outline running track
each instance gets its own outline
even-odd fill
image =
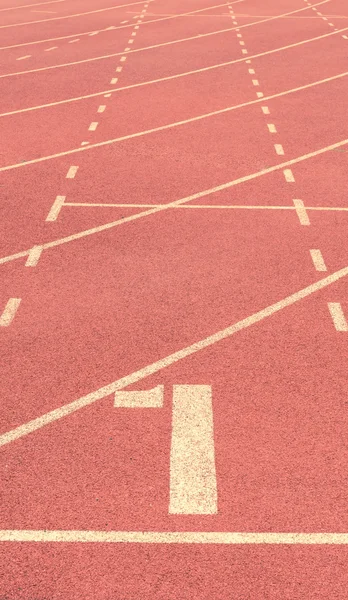
[[[278,599],[346,599],[348,546],[347,415],[348,264],[347,241],[347,92],[348,7],[345,0],[152,0],[133,2],[110,0],[0,0],[0,208],[1,463],[0,600]]]

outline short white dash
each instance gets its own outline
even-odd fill
[[[139,28],[139,25],[137,25],[133,28],[136,30],[140,29]]]
[[[271,123],[268,123],[267,126],[270,133],[277,133],[277,130],[275,125]]]
[[[75,43],[79,41],[80,41],[79,37],[78,39],[71,40],[67,43]]]
[[[276,153],[279,155],[284,155],[284,150],[282,145],[280,144],[276,144],[274,145]]]
[[[21,57],[20,57],[16,59],[17,61],[27,59],[31,57],[31,55],[26,55]]]
[[[327,268],[324,261],[321,251],[318,249],[312,249],[311,248],[310,253],[314,266],[317,271],[327,271]]]
[[[132,32],[132,34],[131,34],[133,37],[136,36],[136,32]]]
[[[86,141],[82,141],[84,142],[81,142],[81,146],[85,146],[89,144],[91,142]]]
[[[27,260],[25,264],[26,267],[35,267],[37,264],[43,250],[43,246],[37,245],[32,248],[29,253]]]
[[[238,22],[237,21],[233,21],[233,22],[234,25],[238,25]]]
[[[241,46],[245,46],[245,42],[241,40],[240,39],[239,43]]]
[[[256,94],[258,98],[261,98],[265,95],[261,92],[257,92],[257,94]]]
[[[164,385],[159,385],[149,390],[139,391],[127,391],[121,390],[115,392],[114,403],[114,407],[133,408],[163,408],[164,392]]]
[[[268,106],[263,106],[261,107],[262,109],[263,114],[270,114],[270,111]]]
[[[129,39],[128,42],[128,44],[133,44],[134,42],[134,40],[133,39]]]
[[[245,61],[247,65],[248,64],[251,64],[251,60],[249,59]]]
[[[106,105],[100,105],[98,108],[97,112],[99,113],[103,113],[105,111],[106,107]]]
[[[343,38],[348,40],[348,36],[346,35],[342,35]]]
[[[110,82],[110,84],[114,85],[115,84],[117,83],[118,79],[119,78],[112,78]]]
[[[57,218],[63,205],[66,198],[65,196],[57,196],[52,206],[46,219],[47,222],[55,221]]]
[[[126,56],[122,56],[120,59],[120,62],[125,62],[127,57]]]
[[[105,94],[104,97],[107,98],[111,97],[111,96],[110,92],[109,94]]]
[[[344,331],[344,332],[348,331],[348,325],[340,303],[334,302],[329,302],[328,307],[336,330],[339,331]]]
[[[121,72],[123,67],[122,66],[118,66],[116,69],[116,72]]]
[[[51,51],[58,48],[57,46],[53,46],[55,47],[51,47],[47,49],[45,49],[46,52]]]
[[[291,169],[286,169],[283,171],[285,179],[288,182],[295,182],[295,179]]]
[[[237,36],[238,38],[242,38],[242,34],[237,34]]]
[[[71,179],[75,178],[77,172],[79,167],[77,166],[71,166],[68,171],[66,177],[66,178]]]
[[[323,20],[328,21],[328,19],[326,17],[322,17]]]
[[[99,32],[100,31],[95,31],[97,32],[93,32],[87,35],[91,36],[89,37],[97,35]]]
[[[310,221],[306,209],[302,200],[300,199],[293,199],[294,206],[301,225],[308,226],[310,225]],[[291,180],[294,181],[294,179]]]
[[[317,10],[317,14],[320,16],[322,16],[322,13],[318,11]]]
[[[248,70],[249,74],[253,74],[251,75],[255,74],[255,70],[251,68],[249,69]]]
[[[252,82],[254,86],[259,86],[259,81],[257,79],[253,79]]]
[[[8,301],[2,314],[0,317],[0,326],[2,327],[6,327],[10,325],[14,318],[19,306],[21,299],[17,298],[10,298]]]
[[[334,27],[334,24],[329,22],[328,25],[332,27]]]
[[[92,122],[89,127],[88,130],[91,131],[95,131],[98,125],[98,122]]]

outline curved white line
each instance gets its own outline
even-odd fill
[[[19,23],[11,24],[0,26],[0,29],[5,28],[15,27],[41,23],[46,22],[58,20],[66,19],[98,13],[116,9],[120,8],[139,4],[143,4],[146,0],[145,0],[140,1],[127,4],[118,5],[111,7],[89,11],[84,13],[80,13],[69,15],[40,20],[28,22]],[[149,3],[154,0],[147,0]]]
[[[1,75],[0,78],[3,78],[38,72],[81,64],[112,58],[121,54],[122,53],[115,53],[113,54],[100,56],[73,62],[54,65],[46,67]],[[231,31],[260,24],[266,22],[281,18],[286,14],[282,14],[259,21],[250,23],[243,25],[198,35],[191,37],[164,43],[160,46],[168,45],[185,41],[189,41],[193,39],[197,39]],[[143,25],[166,19],[159,19],[154,21],[148,21],[142,24]],[[308,10],[309,7],[306,7],[292,12],[299,12],[304,10]],[[329,0],[324,0],[318,4],[318,5],[331,1]],[[144,50],[144,48],[128,52],[130,53]],[[146,48],[145,49],[150,49],[155,47],[159,47],[159,45]],[[129,27],[127,24],[121,27]],[[185,13],[189,15],[193,13]],[[285,13],[289,15],[293,13]],[[113,30],[121,28],[117,27]],[[201,10],[207,10],[206,8]],[[193,12],[199,12],[198,10]],[[184,15],[178,15],[179,17]],[[169,19],[173,17],[168,17]]]
[[[0,172],[7,171],[54,159],[81,152],[85,152],[93,149],[136,138],[166,130],[202,120],[221,114],[227,113],[231,111],[271,99],[280,97],[319,85],[333,80],[342,78],[348,75],[348,71],[338,75],[322,80],[308,84],[269,96],[235,105],[226,108],[196,116],[185,120],[174,122],[154,128],[107,140],[86,146],[80,147],[54,154],[27,161],[6,166],[0,168]]]
[[[0,12],[5,11],[19,9],[26,8],[30,8],[36,6],[45,5],[55,3],[68,1],[66,0],[47,0],[49,1],[32,4],[18,6],[3,8],[0,9]]]
[[[215,69],[220,68],[248,60],[261,57],[295,47],[341,33],[342,31],[346,31],[348,27],[341,30],[328,33],[318,37],[312,38],[286,46],[267,51],[254,55],[250,55],[244,58],[237,59],[191,71],[177,74],[153,80],[150,80],[117,88],[109,89],[86,95],[49,103],[2,113],[0,113],[0,117],[10,116],[16,114],[57,106],[64,104],[96,97],[101,96],[107,93],[111,94],[126,90],[163,82]],[[142,48],[134,51],[142,51],[152,47]],[[124,53],[119,53],[120,55]]]

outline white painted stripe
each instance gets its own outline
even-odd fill
[[[118,78],[112,78],[110,82],[111,85],[113,85],[117,83],[118,82]]]
[[[67,197],[63,196],[58,195],[55,200],[52,206],[46,219],[47,222],[55,221],[57,218],[63,205],[66,198]]]
[[[248,50],[246,49],[242,49],[242,53],[244,54],[248,54]]]
[[[114,407],[135,408],[162,408],[164,399],[164,385],[158,385],[152,389],[143,391],[115,391]]]
[[[71,43],[69,44],[74,43],[75,43],[81,40],[77,39],[73,39],[75,40],[71,40],[67,43]]]
[[[105,111],[106,107],[106,105],[100,105],[98,108],[97,112],[99,113],[103,113]]]
[[[257,97],[259,98],[263,98],[264,96],[265,95],[261,92],[257,92]]]
[[[277,130],[275,125],[273,124],[269,124],[268,122],[267,126],[270,133],[277,133]]]
[[[111,93],[107,94],[105,94],[104,97],[107,98],[111,97]]]
[[[348,331],[348,325],[340,303],[334,302],[329,302],[328,307],[336,330],[342,332]]]
[[[132,36],[136,36],[136,32],[132,32],[131,36],[132,34]]]
[[[17,298],[10,298],[7,303],[3,312],[0,317],[0,326],[3,327],[9,327],[12,322],[18,309],[21,299]]]
[[[310,253],[314,266],[317,271],[327,271],[327,268],[324,261],[321,251],[318,249],[312,249],[311,248]]]
[[[217,489],[215,463],[212,399],[211,385],[174,385],[173,393],[172,434],[170,460],[170,495],[169,514],[217,514]]]
[[[328,23],[328,25],[334,27],[334,24],[332,23]]]
[[[66,177],[66,178],[71,179],[75,178],[77,172],[79,167],[77,166],[71,166],[68,171]]]
[[[120,62],[125,62],[127,57],[126,56],[122,56],[120,59]]]
[[[3,8],[0,9],[0,12],[11,10],[18,10],[24,8],[32,8],[33,6],[37,6],[50,4],[55,3],[64,2],[67,0],[49,0],[49,1],[32,4],[23,5],[19,6],[14,6]]]
[[[0,447],[29,434],[53,422],[71,414],[119,390],[134,384],[141,380],[174,364],[181,360],[234,335],[238,332],[245,329],[315,293],[342,279],[348,275],[348,266],[300,290],[232,325],[192,344],[145,367],[84,396],[74,401],[62,406],[24,424],[0,435]]]
[[[283,146],[280,144],[276,144],[274,145],[275,149],[275,150],[277,154],[278,155],[282,155],[286,154],[284,152]]]
[[[108,531],[64,530],[49,530],[0,530],[0,542],[74,543],[111,543],[122,544],[126,543],[139,544],[203,544],[226,545],[301,545],[348,545],[348,533],[308,533],[248,532],[225,532],[197,531],[191,532],[181,531]]]
[[[289,182],[295,182],[295,179],[293,173],[291,169],[286,169],[282,172],[284,172],[284,176],[286,181]]]
[[[53,46],[53,47],[48,48],[43,51],[49,52],[47,51],[51,51],[58,48],[57,46]]]
[[[343,38],[347,40],[348,40],[348,36],[346,35],[342,35]]]
[[[255,74],[255,70],[253,68],[249,68],[248,70],[249,74],[255,75],[253,74]]]
[[[134,40],[135,39],[129,39],[128,42],[128,44],[133,44]]]
[[[35,267],[37,264],[41,255],[43,250],[43,246],[37,245],[32,248],[29,253],[28,258],[25,264],[26,267]]]
[[[294,206],[301,225],[308,226],[310,225],[310,221],[305,207],[303,201],[300,199],[293,199]]]
[[[16,60],[18,61],[27,59],[31,57],[31,55],[24,55],[26,56],[18,57]]]
[[[98,122],[92,122],[89,127],[88,130],[91,131],[95,131],[98,125]]]
[[[245,42],[241,40],[240,42],[239,40],[239,45],[244,46],[245,46]]]
[[[270,114],[270,111],[268,106],[263,106],[261,107],[263,114],[269,115],[267,114]]]
[[[237,37],[240,38],[242,38],[242,34],[238,33],[237,32]]]
[[[132,49],[128,47],[127,47],[123,50],[126,52],[130,51]]]
[[[82,141],[84,142],[81,142],[81,146],[85,146],[89,144],[91,142],[86,141]]]
[[[116,72],[121,72],[123,67],[122,66],[118,66],[116,69]]]
[[[90,37],[98,35],[99,31],[96,31],[92,32],[88,34]]]

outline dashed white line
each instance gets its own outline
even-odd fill
[[[276,126],[272,123],[268,123],[267,126],[270,133],[277,133],[277,131]]]
[[[81,142],[81,146],[85,146],[89,144],[91,142],[86,141],[82,141],[84,142]]]
[[[276,144],[274,145],[276,153],[279,155],[283,155],[285,154],[284,151],[283,146],[280,144]]]
[[[118,66],[116,69],[116,72],[121,72],[123,67],[122,66]]]
[[[53,46],[53,47],[48,48],[43,51],[47,51],[45,52],[50,51],[51,51],[58,48],[57,46]]]
[[[89,127],[88,130],[91,131],[95,131],[97,129],[98,123],[99,122],[92,122]]]
[[[310,221],[306,209],[302,200],[300,199],[293,199],[294,206],[301,225],[308,226],[310,225]]]
[[[112,78],[110,82],[111,85],[113,85],[117,83],[118,82],[118,78]]]
[[[251,68],[249,69],[248,70],[249,74],[255,74],[255,70]]]
[[[348,325],[342,308],[340,303],[336,302],[329,302],[328,307],[336,330],[342,332],[348,331]]]
[[[105,94],[104,97],[107,98],[111,97],[111,93],[107,93],[109,94]]]
[[[46,218],[46,222],[51,222],[56,220],[58,216],[66,198],[65,196],[57,196],[51,208],[47,217]]]
[[[259,81],[257,79],[253,79],[252,82],[254,86],[259,86]]]
[[[126,58],[126,56],[122,56],[120,59],[120,62],[122,62],[126,61],[127,56]]]
[[[69,44],[78,42],[79,41],[81,40],[79,39],[73,39],[75,40],[71,40],[68,42]]]
[[[106,107],[106,105],[100,105],[98,108],[97,112],[99,113],[103,113],[105,111]]]
[[[18,61],[27,59],[31,57],[31,55],[24,55],[26,56],[18,57],[16,60]]]
[[[3,327],[7,327],[12,323],[21,301],[21,299],[17,298],[10,298],[8,301],[2,314],[0,317],[0,326]]]
[[[314,266],[317,271],[327,271],[327,268],[324,261],[321,251],[318,249],[312,249],[311,248],[310,253]]]
[[[245,46],[245,42],[242,40],[240,40],[239,43],[241,46]]]
[[[261,107],[263,114],[268,115],[270,114],[270,111],[268,106],[263,106]]]
[[[288,182],[295,182],[295,179],[293,173],[291,169],[286,169],[283,171],[285,179]]]
[[[43,246],[41,245],[37,245],[32,248],[29,253],[28,258],[25,264],[26,267],[35,267],[37,264],[43,250]]]
[[[248,53],[247,49],[242,49],[242,53],[244,54],[248,54]]]
[[[77,166],[71,166],[68,171],[66,177],[66,178],[71,179],[75,178],[77,172],[79,167]]]

